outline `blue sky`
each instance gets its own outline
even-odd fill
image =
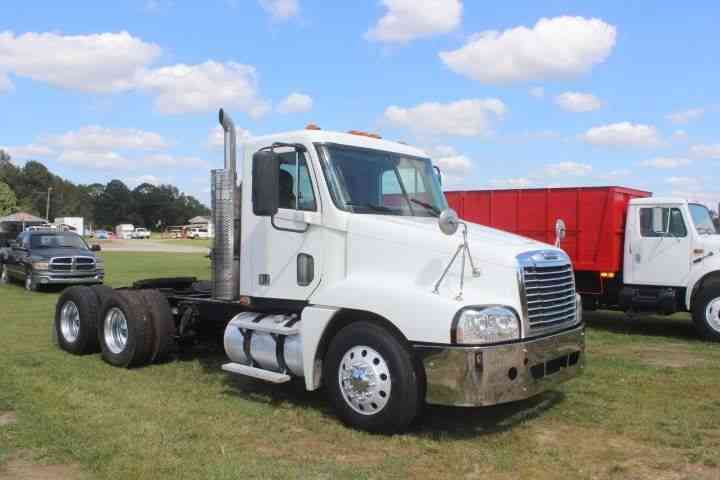
[[[223,105],[232,113],[243,135],[256,135],[300,128],[312,121],[329,130],[365,129],[426,148],[445,172],[449,188],[618,184],[686,197],[716,206],[720,199],[715,172],[720,161],[720,67],[717,34],[720,6],[715,2],[533,1],[496,4],[455,0],[392,0],[357,2],[322,2],[318,0],[210,0],[204,1],[129,0],[112,9],[104,2],[3,2],[0,11],[0,141],[19,164],[30,157],[44,162],[51,170],[77,182],[88,183],[119,178],[134,186],[140,181],[171,182],[208,203],[209,170],[223,164],[216,134],[216,110]]]

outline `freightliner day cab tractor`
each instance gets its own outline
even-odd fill
[[[584,329],[569,258],[557,247],[461,221],[448,208],[432,163],[421,150],[360,133],[338,133],[312,129],[255,138],[246,144],[242,164],[242,189],[236,173],[235,128],[229,116],[220,110],[220,121],[225,131],[225,169],[211,171],[214,232],[212,282],[199,282],[192,278],[143,280],[126,289],[76,288],[66,290],[57,303],[55,326],[61,348],[79,354],[101,350],[104,361],[119,367],[139,366],[161,359],[175,346],[213,332],[224,332],[225,371],[277,383],[303,378],[308,391],[324,387],[340,419],[353,427],[375,432],[400,432],[418,415],[424,403],[464,406],[483,406],[527,399],[581,373],[584,362]]]
[[[449,203],[463,219],[544,241],[552,241],[559,219],[567,235],[561,246],[571,257],[575,270],[576,285],[586,309],[608,308],[634,312],[655,312],[670,314],[681,311],[689,311],[700,334],[709,340],[720,341],[720,238],[707,207],[679,198],[652,197],[650,192],[620,187],[583,187],[573,188],[487,190],[445,192]]]

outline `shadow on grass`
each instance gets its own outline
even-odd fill
[[[702,341],[688,314],[678,314],[670,316],[664,316],[644,314],[638,314],[631,316],[621,312],[611,311],[599,311],[589,312],[585,311],[583,316],[588,327],[613,333],[639,335],[696,341]]]
[[[549,391],[530,399],[491,407],[466,408],[426,405],[421,415],[413,424],[407,434],[435,439],[466,439],[507,431],[519,424],[542,416],[565,399],[564,393],[557,391]],[[272,384],[251,378],[223,373],[224,394],[245,400],[262,403],[271,406],[291,405],[295,407],[312,409],[326,416],[336,418],[323,389],[311,392],[305,389],[304,379],[297,379],[285,384]],[[181,361],[198,360],[207,374],[218,374],[221,370],[221,365],[228,361],[220,345],[202,344],[185,351],[177,358]]]

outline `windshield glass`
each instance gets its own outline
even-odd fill
[[[319,147],[323,161],[323,167],[334,202],[338,208],[356,213],[408,216],[438,216],[441,211],[448,207],[430,160],[426,158],[414,157],[384,151],[337,145],[324,145]]]
[[[65,233],[49,233],[47,234],[35,234],[31,236],[30,242],[31,248],[35,249],[48,248],[70,248],[88,250],[87,245],[81,237],[75,234]]]
[[[708,209],[704,205],[698,204],[689,204],[690,212],[696,229],[699,234],[719,234]]]

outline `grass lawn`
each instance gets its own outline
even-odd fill
[[[157,236],[153,236],[152,240],[160,243],[164,243],[176,245],[182,245],[202,247],[212,247],[212,239],[161,239],[159,235]]]
[[[516,479],[612,478],[669,479],[720,479],[720,345],[699,341],[686,315],[628,320],[622,315],[608,312],[588,314],[588,362],[585,375],[537,398],[524,402],[484,409],[427,408],[423,419],[406,435],[386,437],[361,433],[343,427],[329,411],[322,392],[307,393],[299,384],[268,385],[252,380],[229,377],[218,369],[223,357],[221,348],[206,348],[165,364],[130,371],[111,368],[96,356],[76,357],[61,352],[51,342],[51,325],[57,293],[27,293],[18,285],[0,286],[0,479],[23,478],[12,473],[21,457],[27,466],[70,465],[68,478],[128,479],[351,478]],[[203,255],[122,253],[106,252],[105,256],[110,285],[119,286],[143,277],[186,275],[209,277],[209,264]],[[17,422],[1,423],[13,411]]]

